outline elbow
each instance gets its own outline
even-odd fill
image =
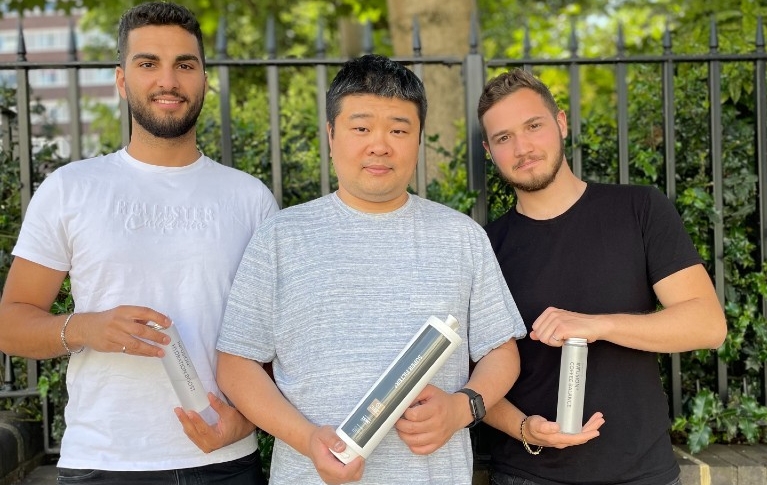
[[[231,362],[232,355],[217,350],[218,357],[216,369],[216,380],[219,387],[225,395],[229,389],[229,384],[230,384],[228,376],[232,373],[228,372]]]
[[[711,348],[716,349],[720,347],[724,342],[726,338],[727,334],[727,323],[723,315],[721,319],[718,323],[717,321],[717,326],[716,331],[713,338],[714,344]]]
[[[708,339],[709,339],[705,347],[714,350],[720,347],[725,341],[727,334],[727,324],[725,316],[723,312],[720,309],[712,320],[709,326]]]

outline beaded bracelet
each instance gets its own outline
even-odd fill
[[[521,439],[523,446],[528,453],[532,455],[537,455],[541,453],[543,446],[538,446],[537,450],[533,451],[530,446],[527,442],[525,438],[524,431],[524,426],[528,418],[527,415],[522,421],[520,427],[520,431]]]
[[[83,352],[84,346],[79,349],[75,351],[71,350],[68,345],[65,336],[65,332],[68,325],[70,321],[74,314],[73,312],[67,316],[61,329],[60,335],[60,339],[62,344],[68,355],[72,355],[74,353],[78,353]]]

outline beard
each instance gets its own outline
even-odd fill
[[[501,172],[503,177],[515,190],[527,192],[534,192],[542,190],[548,187],[554,180],[562,165],[564,158],[565,143],[564,139],[560,136],[560,142],[558,150],[555,155],[555,161],[554,165],[550,171],[539,176],[535,176],[531,179],[526,181],[513,180],[510,176],[506,176]]]
[[[126,86],[126,99],[133,119],[143,128],[155,137],[167,139],[179,138],[193,130],[201,111],[204,98],[204,94],[192,100],[173,91],[155,93],[149,96],[146,102],[142,103],[135,99]],[[181,118],[176,118],[169,114],[165,116],[154,115],[150,108],[153,97],[168,94],[178,97],[189,104],[188,108]]]

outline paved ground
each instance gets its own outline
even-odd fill
[[[48,485],[55,484],[57,474],[55,465],[44,465],[35,469],[27,476],[18,483],[20,485]]]
[[[754,446],[742,445],[713,445],[702,452],[693,456],[681,448],[675,448],[676,455],[682,470],[682,482],[686,485],[767,485],[767,445]],[[37,468],[29,475],[14,485],[51,485],[56,483],[56,469],[54,464],[46,464]],[[474,485],[487,485],[487,477],[485,473],[479,471],[474,478]]]

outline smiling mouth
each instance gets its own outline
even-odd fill
[[[536,157],[538,158],[528,158],[517,163],[514,167],[515,170],[523,169],[540,161],[544,159],[540,157]]]

